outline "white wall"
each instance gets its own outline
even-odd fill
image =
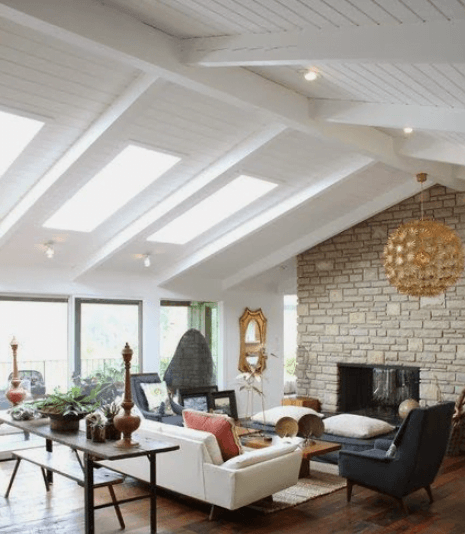
[[[246,409],[246,392],[239,392],[240,385],[237,380],[240,345],[239,320],[246,307],[254,311],[260,307],[267,320],[267,330],[266,351],[268,355],[267,367],[263,375],[263,385],[265,408],[280,405],[283,392],[283,296],[277,293],[228,292],[224,294],[223,307],[223,314],[224,324],[223,341],[225,353],[224,389],[235,389],[238,403],[238,410],[240,415],[245,415]],[[257,396],[254,400],[254,412],[261,411],[261,402]],[[272,352],[278,357],[271,356]]]
[[[219,370],[219,387],[223,389],[236,389],[239,413],[243,415],[245,411],[245,395],[239,392],[239,384],[237,380],[240,344],[239,333],[239,319],[246,307],[254,310],[261,308],[267,320],[267,352],[269,356],[263,382],[266,407],[280,404],[283,391],[283,295],[275,289],[261,292],[231,290],[224,292],[212,288],[213,284],[207,289],[199,284],[192,284],[193,291],[187,292],[187,284],[180,293],[157,287],[148,277],[130,277],[121,274],[97,272],[78,282],[68,282],[68,273],[52,269],[31,271],[21,268],[4,268],[0,269],[0,294],[38,296],[63,296],[67,297],[131,299],[143,301],[143,371],[154,371],[158,370],[160,299],[184,299],[218,301],[220,308],[220,357],[223,361],[223,366]],[[70,306],[69,357],[73,361],[74,333],[74,306]],[[257,398],[255,402],[256,412],[262,407]]]

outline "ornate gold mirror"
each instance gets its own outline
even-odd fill
[[[260,375],[266,368],[266,355],[265,351],[266,341],[266,327],[267,321],[261,309],[254,311],[246,308],[239,321],[240,327],[240,356],[238,369],[242,372],[252,372],[256,375]]]

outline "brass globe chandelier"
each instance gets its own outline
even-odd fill
[[[421,183],[421,219],[402,224],[390,235],[384,250],[384,265],[387,277],[391,285],[395,286],[400,293],[413,296],[436,296],[444,292],[457,282],[464,268],[464,257],[462,244],[456,232],[446,225],[423,217],[423,184],[428,176],[424,173],[419,173],[416,180]]]

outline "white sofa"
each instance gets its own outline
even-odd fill
[[[233,510],[249,504],[297,483],[302,456],[296,445],[273,445],[264,449],[246,451],[238,457],[223,462],[218,444],[214,435],[207,432],[152,421],[144,420],[138,433],[150,439],[163,440],[180,446],[179,450],[162,454],[157,457],[157,486],[204,501],[213,505]],[[140,480],[149,482],[149,461],[144,456],[130,459],[100,463],[111,468]],[[137,439],[137,433],[133,436]]]

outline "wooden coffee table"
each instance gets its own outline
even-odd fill
[[[313,440],[307,445],[303,445],[301,449],[302,453],[302,461],[299,474],[299,478],[310,477],[310,461],[313,457],[337,451],[341,449],[341,444],[337,443],[318,440]],[[243,442],[244,446],[257,449],[264,448],[271,445],[271,439],[268,439],[262,436],[252,436]]]

